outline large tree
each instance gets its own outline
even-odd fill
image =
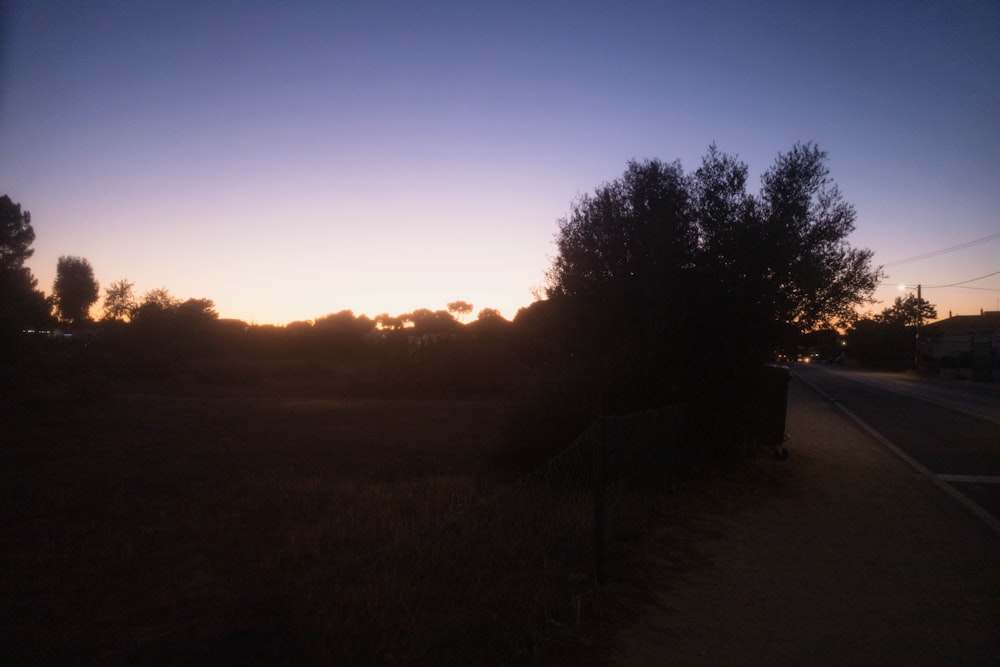
[[[788,153],[780,154],[772,167],[763,174],[760,195],[754,196],[747,192],[747,165],[711,146],[692,179],[694,205],[692,210],[700,240],[699,257],[700,289],[706,301],[715,308],[715,325],[739,329],[739,343],[747,354],[763,355],[796,334],[830,326],[843,327],[854,319],[857,306],[868,302],[880,278],[881,269],[871,267],[872,251],[851,247],[847,239],[854,228],[856,213],[829,176],[825,153],[813,144],[797,144]]]
[[[896,297],[893,304],[885,309],[875,317],[876,322],[898,327],[920,327],[926,319],[934,320],[937,316],[936,307],[927,301],[912,294],[908,294],[904,297]]]
[[[22,328],[44,326],[49,323],[51,308],[43,293],[37,289],[37,281],[25,263],[33,254],[32,244],[36,238],[31,223],[30,211],[22,210],[20,203],[14,203],[7,194],[0,198],[0,332],[18,331]]]
[[[667,164],[653,160],[644,162],[630,161],[622,178],[597,188],[593,195],[585,194],[572,203],[570,215],[560,221],[557,242],[558,252],[547,275],[547,296],[552,297],[622,298],[626,296],[658,300],[668,297],[672,293],[670,288],[691,264],[696,238],[688,217],[689,195],[683,170],[678,162]]]
[[[57,263],[56,277],[53,289],[53,296],[61,320],[77,325],[83,324],[89,320],[89,310],[99,297],[99,286],[89,261],[82,257],[68,256],[61,256]]]
[[[687,179],[680,164],[652,161],[630,161],[622,178],[603,185],[573,202],[569,216],[560,221],[557,243],[558,253],[547,275],[547,294],[554,307],[544,311],[558,320],[554,328],[548,327],[559,347],[556,357],[583,369],[594,385],[588,389],[605,410],[615,410],[637,401],[671,391],[685,373],[677,360],[690,357],[688,346],[693,337],[682,332],[690,328],[688,320],[697,237],[690,215],[690,194]]]
[[[775,316],[803,332],[824,324],[843,324],[854,319],[856,306],[869,300],[881,277],[881,269],[871,267],[872,250],[852,248],[847,238],[854,229],[856,214],[854,207],[844,200],[838,187],[830,177],[825,154],[814,143],[796,144],[788,153],[780,154],[775,163],[763,176],[760,198],[760,243],[747,258],[758,270]]]
[[[14,203],[8,195],[0,196],[0,270],[5,271],[23,268],[24,263],[33,253],[31,246],[35,239],[35,234],[31,224],[30,211],[22,211],[20,203]]]
[[[123,279],[113,283],[110,287],[106,288],[103,307],[105,319],[117,321],[130,321],[139,305],[133,290],[135,284]]]
[[[132,313],[131,320],[137,327],[149,333],[156,330],[171,321],[181,301],[172,295],[167,288],[161,287],[150,290],[145,293]]]
[[[856,306],[869,300],[882,272],[871,266],[872,252],[851,247],[846,237],[853,231],[856,214],[829,176],[825,153],[809,143],[796,145],[763,174],[760,194],[747,193],[747,165],[712,146],[694,174],[685,174],[679,163],[630,162],[623,176],[574,201],[569,216],[560,221],[555,258],[546,278],[549,300],[567,299],[576,304],[557,308],[571,323],[576,351],[600,359],[598,366],[618,370],[627,382],[643,371],[659,375],[671,369],[682,377],[711,376],[702,370],[713,363],[720,374],[755,367],[788,335],[850,320]],[[683,367],[696,354],[703,361]]]
[[[470,314],[473,310],[473,305],[463,300],[458,300],[447,304],[448,311],[462,320]]]
[[[139,308],[143,310],[167,312],[171,311],[181,304],[180,300],[170,294],[169,290],[165,286],[147,291],[143,296]]]

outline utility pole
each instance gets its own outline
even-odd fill
[[[917,301],[918,314],[917,325],[915,337],[915,370],[919,371],[920,347],[920,334],[922,326],[922,321],[923,317],[922,310],[922,303],[921,284],[917,284],[917,291],[918,303]]]

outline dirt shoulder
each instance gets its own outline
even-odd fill
[[[664,528],[656,599],[632,625],[619,633],[609,663],[616,665],[761,665],[765,664],[1000,665],[1000,538],[927,480],[918,475],[811,390],[794,380],[790,386],[788,426],[792,456],[786,463],[760,459],[740,492],[752,492],[746,503],[731,495],[700,512],[684,526]],[[678,530],[696,542],[693,552],[680,553]]]

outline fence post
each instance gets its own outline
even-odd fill
[[[606,584],[606,535],[607,527],[606,468],[603,448],[605,443],[603,436],[604,426],[603,421],[599,419],[596,424],[596,442],[594,446],[592,461],[592,467],[594,518],[594,549],[595,571],[598,584],[602,585]]]

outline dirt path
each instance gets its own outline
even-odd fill
[[[1000,665],[1000,538],[927,480],[920,477],[808,388],[793,381],[790,387],[788,426],[792,456],[787,463],[760,461],[761,477],[772,489],[745,511],[701,519],[700,564],[687,568],[682,577],[664,576],[657,604],[649,607],[636,624],[619,634],[610,664],[619,665]]]

